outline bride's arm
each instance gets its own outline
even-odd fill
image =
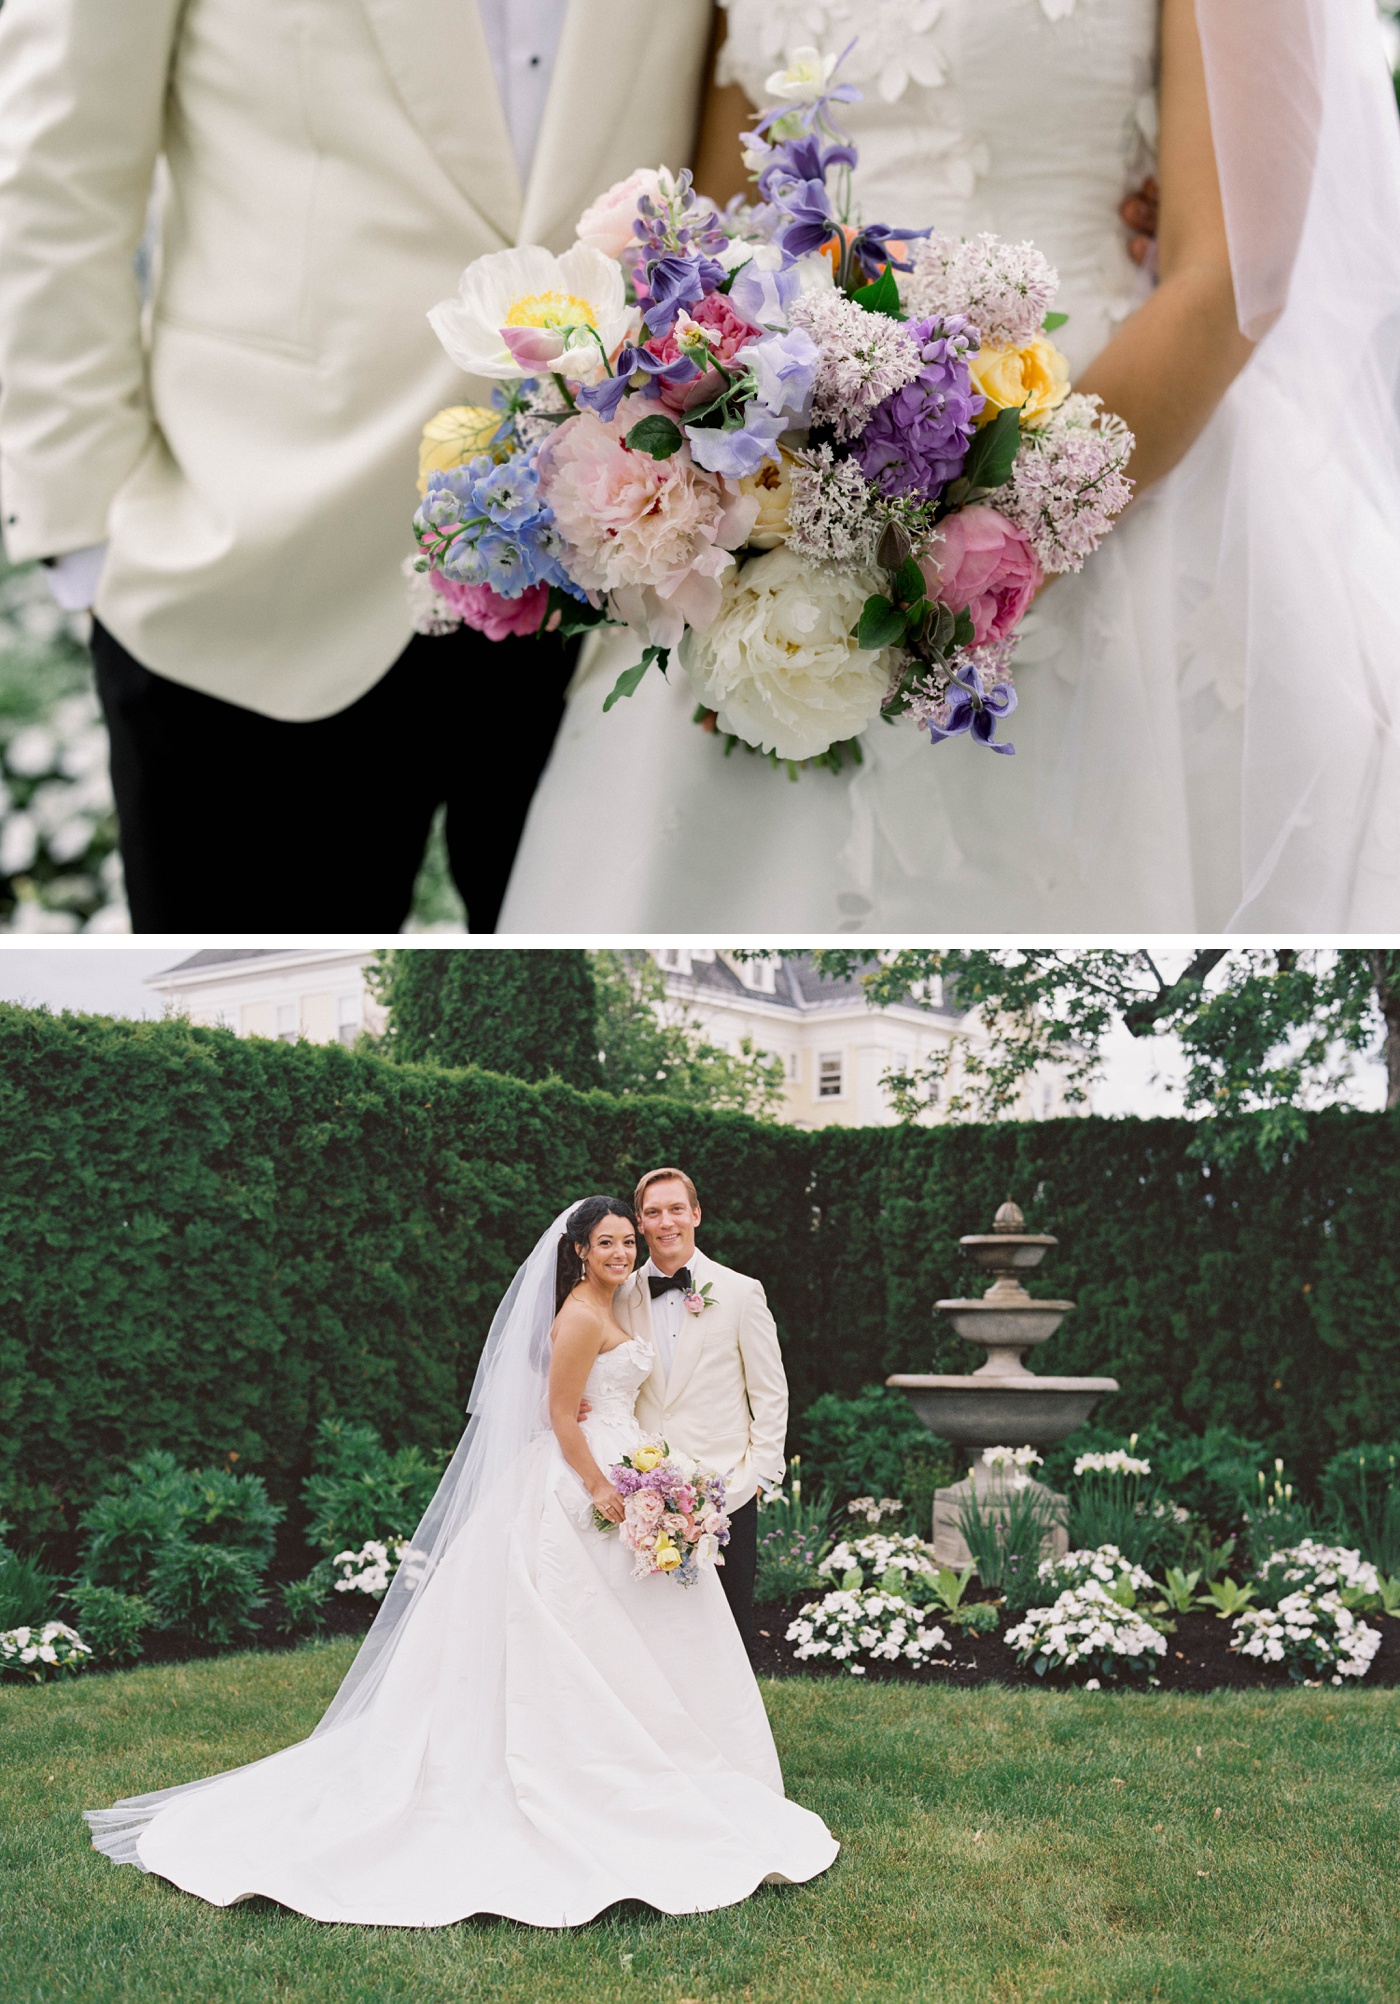
[[[1163,0],[1161,46],[1160,220],[1158,237],[1160,284],[1074,385],[1079,390],[1099,394],[1107,408],[1121,415],[1136,435],[1137,445],[1129,470],[1141,488],[1163,477],[1182,459],[1251,355],[1254,345],[1240,332],[1211,132],[1203,62],[1193,0]]]
[[[694,173],[696,189],[723,207],[736,195],[747,191],[750,183],[741,158],[740,134],[751,128],[757,114],[739,85],[719,85],[715,80],[717,59],[726,37],[726,22],[722,13],[718,16],[711,53],[710,76],[696,150]]]
[[[623,1503],[590,1451],[578,1417],[587,1378],[600,1350],[602,1333],[597,1318],[573,1302],[566,1302],[555,1325],[549,1377],[549,1417],[565,1460],[583,1482],[597,1509],[616,1523],[623,1520]]]

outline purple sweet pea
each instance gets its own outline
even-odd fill
[[[792,423],[804,420],[809,410],[816,375],[822,359],[820,349],[805,329],[798,328],[780,333],[770,333],[745,351],[743,359],[749,363],[754,373],[757,401],[774,415],[786,415]]]
[[[947,721],[941,726],[930,719],[927,726],[934,743],[965,733],[999,754],[1014,755],[1014,745],[995,741],[994,735],[997,721],[1011,714],[1017,707],[1017,693],[1009,683],[995,685],[990,691],[985,691],[976,665],[967,660],[955,670],[947,695],[949,710]]]
[[[668,254],[649,265],[646,276],[651,302],[643,316],[653,336],[669,332],[680,310],[694,306],[705,293],[717,289],[727,277],[724,267],[707,255],[683,256]]]
[[[782,415],[770,413],[756,400],[746,405],[743,429],[725,430],[687,424],[685,431],[694,461],[708,471],[736,480],[754,473],[765,460],[775,457],[775,444],[788,422]]]

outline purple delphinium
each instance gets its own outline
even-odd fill
[[[854,450],[863,474],[887,496],[914,494],[931,502],[961,472],[978,416],[986,400],[973,390],[965,356],[979,347],[978,331],[962,316],[911,322],[904,331],[918,345],[923,366],[915,377],[876,407]]]

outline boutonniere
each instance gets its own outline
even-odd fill
[[[692,1315],[701,1315],[708,1306],[713,1305],[712,1283],[707,1282],[698,1290],[692,1289],[684,1295],[685,1310]]]

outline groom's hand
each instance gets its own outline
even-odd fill
[[[588,1418],[592,1410],[591,1403],[586,1399],[582,1399],[578,1408],[577,1419],[580,1426]]]

